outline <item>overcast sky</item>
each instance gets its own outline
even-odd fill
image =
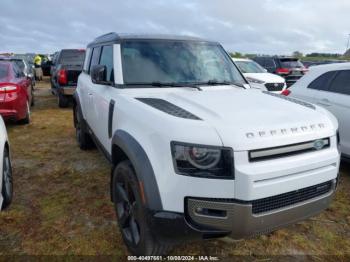
[[[246,53],[275,54],[289,54],[297,50],[304,53],[315,52],[321,52],[344,53],[350,28],[349,18],[350,8],[350,1],[342,0],[296,0],[290,1],[270,0],[143,0],[40,0],[1,0],[0,7],[1,12],[0,21],[0,52],[33,52],[50,53],[63,48],[83,48],[96,36],[112,31],[127,33],[163,33],[193,35],[221,42],[228,51],[234,51]]]

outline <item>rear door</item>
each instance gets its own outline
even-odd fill
[[[339,129],[341,140],[341,148],[342,152],[348,156],[350,156],[350,70],[342,70],[337,72],[334,78],[331,82],[329,86],[329,92],[322,92],[320,95],[320,100],[323,105],[326,105],[327,109],[333,113],[337,118],[339,122]]]
[[[326,108],[329,107],[329,103],[326,102],[328,101],[323,101],[324,96],[327,96],[329,87],[330,84],[336,74],[336,71],[331,71],[322,74],[314,79],[306,88],[303,88],[303,85],[299,86],[298,83],[294,86],[291,87],[292,93],[293,94],[294,92],[296,96],[301,99],[304,100],[317,104]]]

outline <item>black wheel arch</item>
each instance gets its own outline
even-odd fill
[[[146,207],[151,210],[159,211],[163,210],[162,205],[160,194],[158,186],[152,166],[148,157],[145,151],[141,145],[137,141],[134,137],[127,132],[123,130],[116,130],[112,138],[112,153],[111,157],[112,163],[114,167],[121,161],[128,159],[131,163],[134,169],[138,181],[142,183],[143,189],[144,194],[146,202]],[[113,172],[114,168],[113,167],[111,174],[111,193],[112,191]],[[112,201],[113,201],[112,193],[111,195]]]

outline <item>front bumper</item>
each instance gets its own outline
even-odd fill
[[[188,214],[187,219],[192,226],[197,229],[205,228],[215,230],[227,231],[233,239],[238,239],[253,236],[270,232],[287,225],[295,223],[317,214],[328,207],[334,194],[337,181],[333,180],[330,185],[329,190],[325,193],[307,200],[283,207],[271,210],[266,212],[254,213],[252,203],[239,202],[216,199],[218,200],[196,199],[191,198],[187,199],[187,210]],[[278,200],[274,200],[272,204],[276,204]]]

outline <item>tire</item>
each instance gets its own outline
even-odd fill
[[[28,100],[26,103],[26,107],[27,109],[25,118],[19,121],[20,124],[29,124],[31,120],[31,115],[30,108]]]
[[[92,148],[94,147],[94,143],[90,135],[89,135],[82,122],[83,118],[78,106],[77,105],[74,109],[74,117],[76,132],[76,137],[79,148],[83,150],[87,150]]]
[[[32,108],[35,104],[34,89],[34,87],[32,87],[31,92],[31,98],[32,96],[31,104]]]
[[[126,160],[118,164],[113,171],[113,176],[112,185],[114,204],[118,221],[119,229],[122,235],[124,241],[130,253],[137,256],[146,255],[144,256],[157,255],[165,255],[172,249],[172,245],[169,243],[159,242],[153,235],[149,226],[148,218],[146,209],[143,204],[139,188],[139,184],[130,161]]]
[[[2,178],[3,180],[1,192],[4,199],[3,202],[1,209],[4,209],[8,208],[12,201],[13,195],[13,184],[12,169],[11,162],[8,149],[5,147],[4,151],[3,162],[3,167]]]
[[[69,105],[69,101],[68,97],[62,94],[58,93],[58,106],[61,108],[67,108]]]

